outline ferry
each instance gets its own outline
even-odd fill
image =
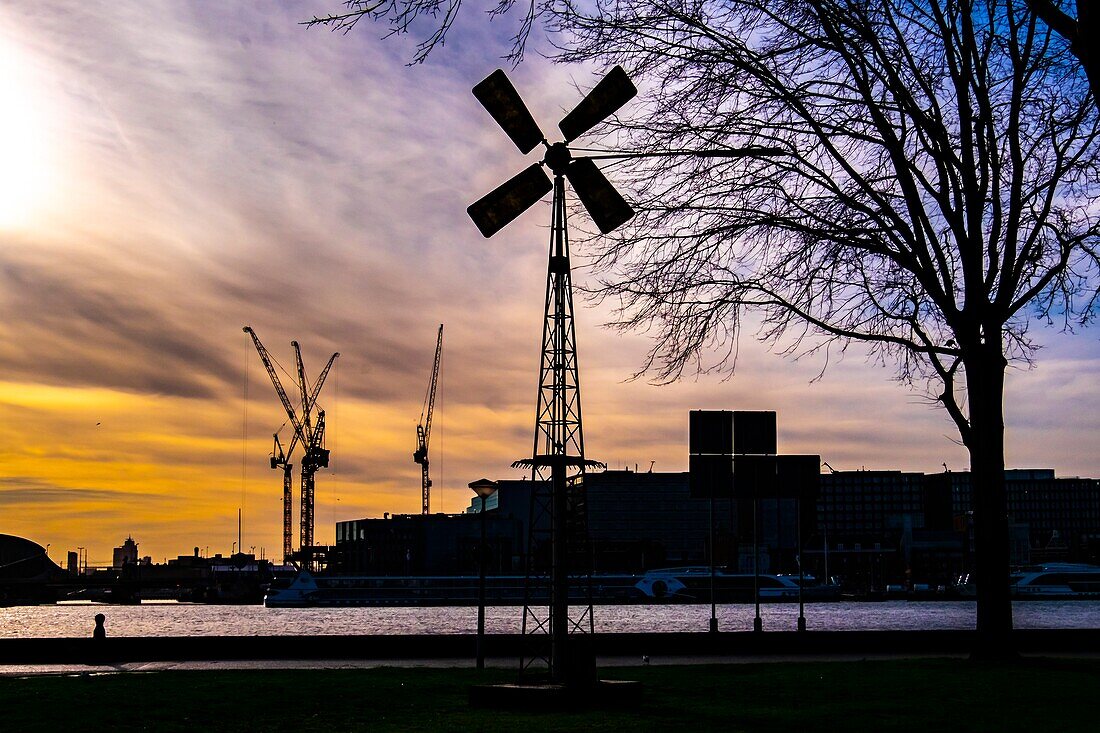
[[[1068,563],[1048,563],[1041,565],[1024,567],[1010,576],[1013,597],[1017,599],[1100,599],[1100,566]]]
[[[479,577],[475,575],[443,576],[359,576],[315,574],[302,570],[290,581],[275,581],[266,592],[264,605],[271,608],[386,606],[474,606],[478,605]],[[647,571],[640,575],[618,574],[595,574],[587,585],[582,578],[571,579],[570,602],[576,604],[591,602],[598,604],[699,603],[710,601],[710,570],[708,566],[690,566]],[[748,603],[754,600],[754,584],[758,582],[762,602],[797,601],[799,597],[798,576],[761,574],[758,579],[752,574],[735,574],[716,569],[715,580],[718,603]],[[527,582],[524,575],[492,575],[486,577],[486,603],[490,605],[524,605]],[[839,598],[839,586],[817,584],[812,576],[803,576],[802,596],[805,601]],[[530,601],[535,604],[549,603],[548,587],[544,579],[532,585]]]
[[[761,602],[797,601],[800,593],[799,575],[785,575],[741,573],[730,573],[715,567],[714,578],[716,601],[722,603],[746,603],[754,601],[758,587]],[[689,603],[710,602],[711,570],[708,566],[688,566],[647,571],[635,586],[645,599],[655,602],[685,602]],[[835,599],[839,598],[840,586],[818,584],[813,576],[805,574],[802,578],[801,593],[803,601]]]
[[[265,607],[276,608],[382,606],[474,606],[478,604],[480,578],[475,575],[445,576],[356,576],[316,575],[303,570],[289,584],[273,583],[264,597]],[[635,587],[639,576],[627,575],[594,575],[591,579],[591,601],[597,603],[630,603],[644,600]],[[485,578],[486,603],[490,605],[524,605],[527,579],[521,575],[492,575]],[[570,599],[572,603],[587,603],[587,585],[578,579],[570,584]],[[548,603],[548,585],[538,582],[531,589],[532,602]]]
[[[1074,563],[1044,563],[1044,564],[1020,567],[1011,573],[1009,580],[1011,597],[1016,600],[1077,600],[1100,599],[1100,566]],[[976,595],[976,586],[972,574],[964,574],[958,578],[954,586],[955,594],[970,599]]]

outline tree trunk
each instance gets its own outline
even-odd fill
[[[998,334],[977,346],[973,355],[965,360],[965,364],[971,431],[967,445],[970,454],[972,501],[975,535],[975,563],[977,594],[977,642],[972,655],[977,658],[1002,658],[1015,656],[1011,641],[1012,611],[1009,589],[1009,537],[1004,472],[1004,382],[1006,362],[1000,350],[1001,338]]]

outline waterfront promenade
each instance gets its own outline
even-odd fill
[[[98,641],[90,638],[0,639],[0,665],[44,665],[196,662],[200,663],[265,660],[321,662],[342,660],[464,662],[474,658],[477,637],[471,634],[447,635],[328,636],[116,637]],[[768,657],[791,658],[831,657],[854,658],[881,655],[948,656],[969,654],[975,643],[974,631],[876,631],[740,632],[622,633],[594,635],[594,651],[598,658],[642,660],[680,659],[721,660]],[[1100,629],[1024,629],[1013,632],[1013,644],[1020,653],[1037,655],[1100,654]],[[493,634],[486,637],[486,656],[516,660],[524,646],[524,638],[516,634]],[[545,643],[546,637],[533,637]]]

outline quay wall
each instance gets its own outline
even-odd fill
[[[21,664],[249,660],[372,660],[469,659],[475,656],[476,635],[315,636],[111,637],[100,641],[89,638],[0,638],[0,664]],[[930,631],[870,631],[618,633],[593,635],[592,640],[597,657],[707,657],[831,655],[904,655],[969,654],[978,639],[974,631],[934,630]],[[1013,630],[1010,642],[1018,652],[1028,654],[1100,654],[1100,629]],[[490,657],[519,657],[522,650],[531,656],[533,643],[546,642],[546,636],[535,638],[512,634],[492,634],[485,636],[485,654]]]

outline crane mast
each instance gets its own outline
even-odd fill
[[[293,501],[292,490],[292,466],[287,457],[289,453],[284,451],[277,432],[273,436],[274,443],[271,458],[271,468],[275,469],[279,467],[283,468],[283,531],[282,538],[284,563],[290,562],[293,550],[291,529],[292,525],[292,505]],[[295,443],[291,443],[292,451]]]
[[[312,387],[306,375],[298,341],[292,341],[295,354],[299,388],[302,399],[303,409],[302,421],[304,437],[303,446],[304,453],[301,468],[301,494],[300,527],[301,546],[303,550],[314,545],[315,475],[317,469],[329,467],[330,451],[324,448],[325,442],[325,414],[323,410],[318,410],[315,424],[312,418],[312,412],[321,389],[335,360],[339,356],[338,352],[333,354]]]
[[[325,413],[318,409],[315,423],[312,416],[319,395],[338,353],[332,355],[316,381],[311,385],[306,375],[298,342],[292,342],[296,359],[298,388],[302,399],[302,412],[299,416],[284,389],[269,353],[251,327],[246,326],[243,330],[250,335],[294,431],[289,447],[285,452],[276,432],[271,458],[271,468],[283,467],[283,540],[284,560],[289,560],[292,554],[291,542],[292,526],[292,466],[290,460],[299,441],[303,447],[301,467],[300,551],[308,564],[308,551],[314,543],[315,472],[320,468],[328,467],[330,452],[325,447]]]
[[[414,461],[420,465],[422,470],[422,515],[430,514],[430,491],[432,484],[429,473],[429,464],[428,451],[434,407],[439,373],[443,332],[443,324],[439,325],[437,341],[432,371],[420,422],[417,426],[417,447],[413,455]]]

